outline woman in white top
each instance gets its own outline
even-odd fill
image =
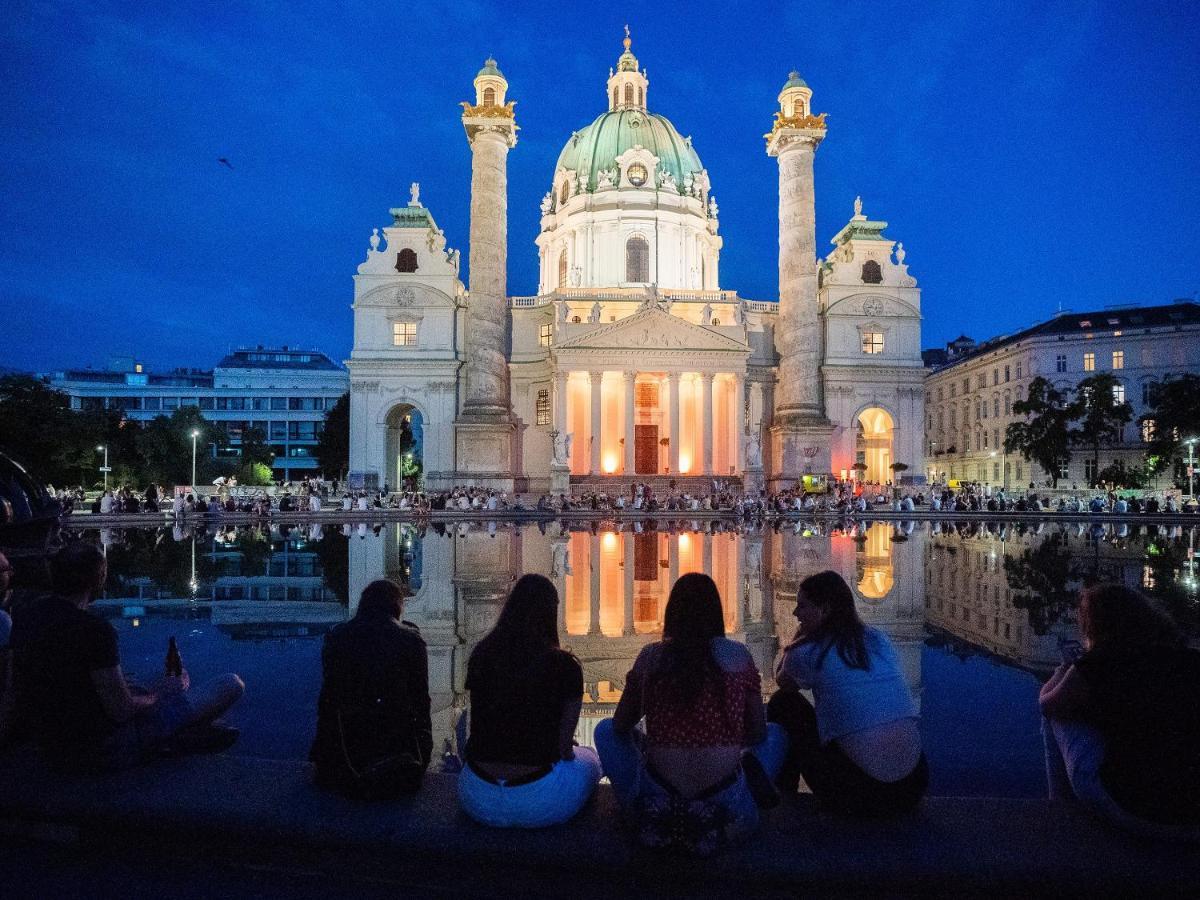
[[[843,813],[871,816],[895,815],[912,809],[923,797],[928,784],[928,771],[917,728],[917,711],[890,640],[879,630],[864,625],[858,616],[850,588],[839,574],[828,571],[810,576],[800,584],[794,613],[798,621],[797,637],[786,649],[775,676],[780,689],[768,704],[768,720],[782,725],[789,735],[789,756],[778,782],[781,790],[795,792],[801,775],[821,805]],[[801,695],[801,689],[812,689],[814,704]]]

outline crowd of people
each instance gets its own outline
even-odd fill
[[[795,636],[784,648],[773,676],[778,688],[764,707],[760,672],[746,646],[726,636],[721,598],[713,580],[700,572],[680,576],[669,593],[661,639],[644,646],[633,664],[613,716],[596,724],[593,750],[574,742],[584,700],[583,666],[559,641],[557,589],[547,577],[527,573],[515,583],[493,628],[475,647],[467,663],[465,739],[442,753],[443,771],[456,771],[460,808],[484,826],[539,829],[564,823],[581,810],[606,775],[638,844],[704,856],[743,840],[757,828],[761,812],[796,794],[802,779],[821,806],[839,814],[875,818],[906,814],[921,802],[930,780],[915,703],[888,635],[860,620],[850,586],[834,571],[805,577],[797,591]],[[1049,796],[1079,800],[1114,823],[1143,835],[1200,840],[1200,652],[1189,648],[1175,625],[1140,594],[1123,586],[1101,585],[1084,590],[1080,603],[1081,656],[1066,660],[1042,689]],[[56,766],[85,771],[124,769],[164,754],[220,751],[238,738],[220,717],[241,698],[245,685],[232,673],[194,687],[172,642],[164,676],[156,685],[132,685],[123,672],[116,630],[87,608],[106,583],[106,557],[91,543],[69,543],[50,562],[52,590],[0,620],[0,741],[31,739]],[[417,628],[403,620],[404,592],[392,581],[378,580],[364,588],[355,616],[326,635],[311,758],[316,785],[361,800],[390,801],[419,791],[434,754],[426,646]],[[11,567],[0,555],[0,605],[8,606]]]

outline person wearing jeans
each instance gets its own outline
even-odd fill
[[[726,638],[720,595],[711,578],[699,572],[682,576],[672,588],[664,616],[663,640],[645,647],[635,661],[614,716],[599,723],[594,736],[603,767],[623,808],[635,812],[638,805],[686,805],[693,800],[722,811],[727,821],[721,841],[738,839],[753,829],[759,821],[757,798],[764,806],[779,801],[772,786],[786,755],[787,741],[782,729],[766,723],[761,697],[761,677],[746,646]],[[656,834],[661,844],[670,841],[670,835]]]
[[[1118,827],[1146,837],[1200,841],[1200,681],[1200,652],[1187,647],[1175,623],[1137,591],[1112,584],[1092,586],[1082,591],[1078,615],[1084,653],[1080,658],[1060,666],[1039,692],[1039,707],[1043,715],[1048,793],[1051,800],[1076,800]]]
[[[538,828],[562,823],[574,816],[591,797],[602,771],[595,751],[574,746],[573,738],[582,707],[583,682],[581,665],[573,655],[559,648],[557,625],[558,594],[552,582],[540,575],[527,574],[517,581],[492,631],[477,645],[468,662],[466,686],[470,694],[470,723],[465,765],[458,780],[460,806],[476,821],[494,827]]]

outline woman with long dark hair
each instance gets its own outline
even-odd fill
[[[642,843],[707,853],[751,830],[758,823],[758,809],[750,789],[771,791],[786,751],[786,739],[781,728],[766,725],[759,672],[746,646],[725,637],[723,612],[718,588],[706,574],[692,573],[680,577],[672,588],[665,611],[663,640],[644,647],[629,674],[614,717],[598,723],[594,737],[605,771],[622,806],[633,813]],[[773,797],[759,795],[760,802],[769,803]],[[644,732],[637,727],[644,718]]]
[[[908,811],[920,801],[928,785],[928,771],[917,728],[917,709],[901,672],[898,657],[886,635],[860,621],[850,587],[837,572],[827,571],[807,577],[799,586],[794,614],[799,624],[795,639],[787,646],[775,676],[779,689],[768,705],[768,719],[785,727],[789,738],[789,755],[778,782],[781,791],[795,793],[801,775],[821,805],[846,813],[875,817]],[[812,689],[814,704],[799,693],[803,687]]]
[[[559,648],[557,624],[558,595],[553,583],[542,575],[526,574],[516,582],[492,631],[479,643],[469,658],[466,686],[470,694],[470,732],[465,754],[467,763],[459,777],[459,799],[464,810],[480,823],[498,827],[542,827],[562,823],[574,816],[591,796],[602,772],[595,751],[572,745],[582,706],[582,668],[573,655]]]
[[[1101,584],[1083,590],[1078,615],[1084,653],[1072,662],[1064,652],[1064,661],[1040,691],[1039,704],[1043,716],[1049,793],[1050,799],[1077,799],[1120,827],[1149,836],[1200,839],[1200,671],[1200,652],[1188,648],[1175,622],[1140,593],[1120,585]]]

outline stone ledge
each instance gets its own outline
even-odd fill
[[[649,891],[667,883],[676,890],[743,895],[807,889],[853,893],[861,891],[1012,894],[1018,891],[1100,894],[1179,891],[1200,879],[1200,855],[1187,846],[1149,843],[1113,832],[1072,805],[1028,800],[932,798],[911,816],[888,822],[853,821],[821,813],[805,795],[765,815],[762,831],[748,844],[711,861],[671,861],[634,851],[620,830],[611,791],[602,784],[595,801],[567,826],[527,832],[492,830],[473,823],[457,809],[454,776],[431,774],[413,800],[389,805],[360,806],[312,787],[307,763],[218,756],[159,762],[139,770],[95,778],[66,778],[52,774],[26,750],[0,757],[0,822],[12,833],[69,831],[85,842],[247,855],[258,863],[352,865],[439,879],[459,877],[465,868],[512,878],[512,889],[542,894],[549,886],[586,882],[593,890]]]

